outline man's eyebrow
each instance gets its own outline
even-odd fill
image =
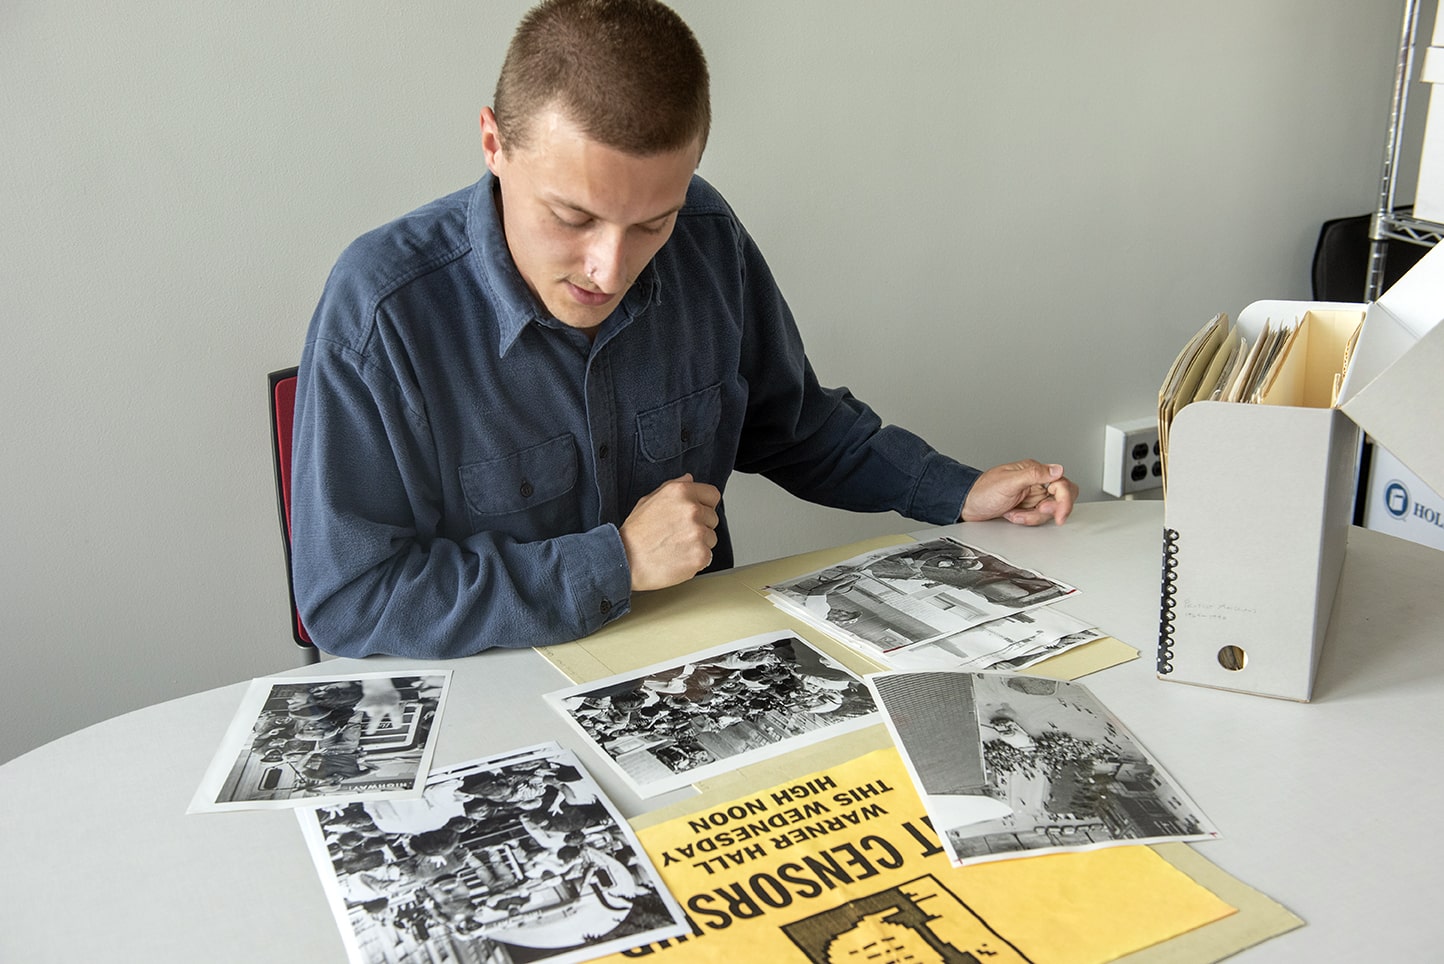
[[[604,220],[599,215],[576,203],[560,197],[552,197],[552,203],[595,220]],[[649,224],[653,222],[662,220],[678,212],[685,206],[685,201],[655,216],[641,220],[636,224]]]

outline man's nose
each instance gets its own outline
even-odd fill
[[[607,230],[598,233],[587,251],[587,276],[597,288],[608,293],[616,293],[623,287],[625,276],[625,234],[619,231]]]

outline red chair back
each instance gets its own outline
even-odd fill
[[[284,547],[293,639],[300,646],[314,649],[314,644],[303,624],[296,604],[292,571],[291,527],[290,514],[292,435],[295,407],[297,368],[292,367],[270,373],[268,377],[269,384],[275,483],[277,488],[278,512]]]

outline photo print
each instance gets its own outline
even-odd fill
[[[951,538],[944,537],[866,553],[798,578],[767,586],[767,596],[774,604],[874,658],[898,649],[952,636],[985,623],[1055,602],[1076,592],[1076,588]]]
[[[670,791],[805,744],[878,722],[870,693],[860,678],[795,634],[780,632],[742,639],[670,662],[557,691],[545,697],[601,754],[641,797]]]
[[[1126,844],[1208,840],[1219,836],[1215,827],[1165,770],[1087,688],[1079,684],[1011,673],[878,673],[867,678],[935,829],[954,862],[961,865],[1054,851],[1083,850]]]
[[[491,964],[568,964],[679,936],[688,930],[684,917],[628,825],[570,751],[549,743],[434,771],[419,799],[342,803],[296,812],[352,964],[432,964],[439,961],[473,961]]]
[[[415,673],[375,673],[319,677],[272,677],[253,680],[187,812],[309,807],[336,800],[420,796],[434,751],[434,738],[450,680],[450,670]]]

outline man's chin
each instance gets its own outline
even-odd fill
[[[594,329],[601,325],[612,312],[615,307],[614,301],[595,308],[591,308],[570,304],[558,306],[550,306],[553,316],[566,326],[580,330]]]
[[[583,315],[573,312],[564,315],[555,315],[560,322],[570,328],[593,333],[606,319],[607,315]]]

